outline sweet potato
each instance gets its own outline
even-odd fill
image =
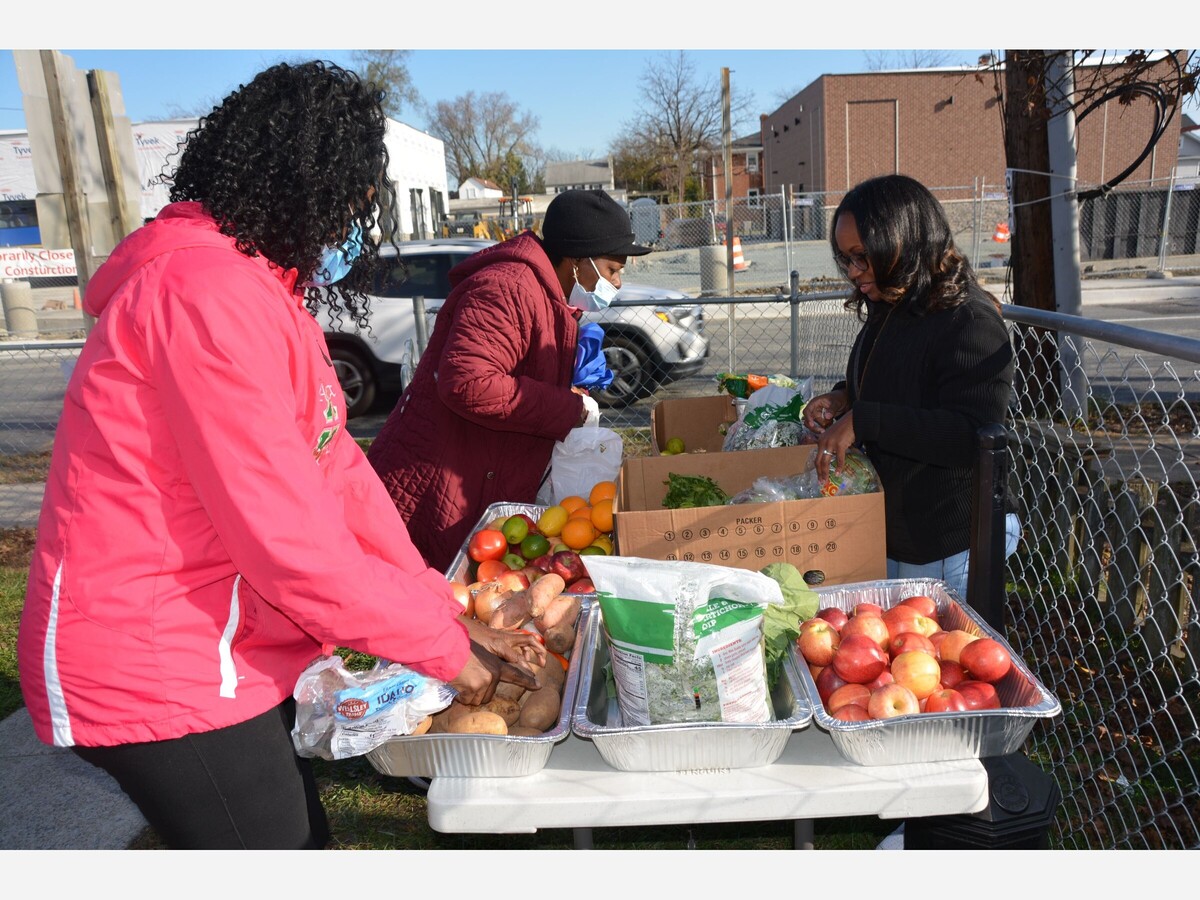
[[[451,721],[449,729],[450,733],[465,734],[489,734],[504,735],[508,734],[507,725],[501,716],[494,712],[479,708],[475,709]]]
[[[419,735],[427,733],[431,729],[433,722],[433,718],[431,715],[427,715],[417,724],[411,732],[412,735]]]
[[[528,694],[521,705],[518,724],[524,726],[537,729],[543,732],[554,724],[558,720],[561,709],[561,699],[557,690],[552,686],[547,686]]]
[[[535,581],[527,588],[512,593],[501,600],[495,608],[488,623],[493,627],[501,629],[511,629],[518,628],[535,618],[542,616],[549,604],[565,590],[565,581],[557,574],[547,573]],[[477,617],[479,600],[477,596],[476,601]]]
[[[547,607],[542,616],[534,621],[540,631],[545,632],[565,620],[574,623],[578,617],[581,606],[581,598],[577,595],[563,595],[559,594]]]
[[[558,659],[548,653],[547,658],[547,664],[537,670],[538,682],[542,687],[551,686],[561,695],[565,684],[566,673]]]
[[[556,653],[565,655],[573,648],[576,638],[576,630],[574,621],[563,620],[553,627],[547,630],[544,634],[545,645],[547,649]]]
[[[451,717],[450,709],[448,708],[435,713],[430,717],[432,721],[427,733],[434,734],[447,733],[449,730],[449,724]]]

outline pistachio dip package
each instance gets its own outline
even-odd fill
[[[763,645],[764,609],[785,603],[778,582],[761,573],[709,564],[624,557],[589,556],[588,570],[597,591],[622,726],[699,722],[763,723],[772,719]]]

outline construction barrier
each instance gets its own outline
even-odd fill
[[[999,222],[996,226],[992,239],[996,243],[1007,243],[1010,239],[1010,233],[1009,226],[1003,222]]]
[[[740,238],[734,236],[733,241],[733,267],[734,271],[743,271],[748,269],[750,265],[743,256]],[[723,238],[720,245],[725,246],[726,242]]]

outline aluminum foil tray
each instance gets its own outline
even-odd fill
[[[546,506],[508,502],[490,504],[470,533],[445,573],[448,580],[469,584],[471,580],[469,574],[470,558],[468,554],[470,536],[500,516],[510,516],[520,513],[528,515],[536,521],[547,510]],[[593,593],[577,595],[581,597],[594,597]],[[571,596],[570,592],[563,592]],[[586,558],[583,565],[586,567]]]
[[[584,595],[581,599],[581,610],[575,647],[569,657],[559,718],[553,728],[538,736],[435,734],[397,737],[369,752],[366,758],[377,771],[392,776],[512,777],[533,774],[544,768],[555,745],[570,734],[570,721],[580,680],[581,648],[583,644],[583,623],[593,595]]]
[[[609,655],[598,602],[593,603],[581,614],[582,624],[576,646],[580,656],[581,676],[571,728],[578,737],[591,740],[607,765],[623,771],[676,771],[767,766],[779,759],[792,732],[809,725],[812,718],[811,704],[801,686],[793,660],[785,660],[782,676],[771,697],[776,720],[754,725],[714,722],[622,727],[615,697],[610,699],[605,676]]]
[[[1020,750],[1037,721],[1061,715],[1060,702],[1046,689],[1006,640],[945,583],[934,579],[896,579],[816,588],[821,608],[835,606],[849,612],[860,602],[873,602],[887,609],[909,596],[923,594],[934,598],[943,630],[960,629],[999,641],[1011,652],[1012,668],[995,686],[1004,709],[906,715],[884,720],[846,722],[834,718],[826,711],[805,661],[793,642],[792,655],[797,674],[811,704],[815,724],[829,732],[837,749],[848,761],[869,766],[1000,756]]]

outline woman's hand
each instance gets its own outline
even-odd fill
[[[828,482],[831,470],[840,475],[843,470],[846,451],[857,442],[853,422],[853,410],[843,415],[830,425],[819,438],[814,456],[814,467],[822,485]]]
[[[536,676],[522,665],[506,662],[472,640],[470,655],[459,674],[448,683],[458,691],[458,700],[467,705],[475,706],[490,702],[500,681],[516,684],[531,691],[537,690],[539,686]]]
[[[835,390],[815,397],[804,405],[803,411],[804,425],[818,435],[823,434],[832,423],[845,412],[848,406],[848,398],[845,390]]]
[[[469,637],[474,642],[503,660],[518,664],[532,661],[536,661],[538,665],[545,665],[546,653],[543,643],[538,636],[528,631],[504,631],[490,627],[476,619],[463,616],[459,618],[466,625]]]

